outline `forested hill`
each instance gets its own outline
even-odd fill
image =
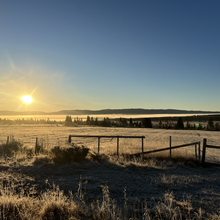
[[[0,111],[0,115],[87,115],[112,114],[126,114],[130,115],[135,114],[133,115],[142,114],[207,114],[220,113],[219,111],[193,111],[170,109],[105,109],[101,110],[63,110],[56,112],[52,112],[32,111],[25,111],[21,112],[11,111]]]

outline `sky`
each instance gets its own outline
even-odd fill
[[[0,111],[6,110],[13,111],[43,111],[47,112],[63,110],[80,109],[89,109],[93,110],[104,109],[138,108],[153,109],[174,109],[220,111],[220,8],[220,1],[185,0],[95,0],[0,0]],[[33,99],[32,103],[28,105],[22,102],[21,97],[25,95],[31,95]]]

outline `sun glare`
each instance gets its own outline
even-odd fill
[[[28,104],[32,103],[33,100],[31,96],[24,96],[21,98],[24,103]]]

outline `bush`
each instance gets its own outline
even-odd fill
[[[64,164],[65,163],[69,163],[72,161],[76,162],[80,162],[85,159],[89,151],[89,149],[83,146],[78,146],[74,144],[72,144],[72,146],[68,148],[62,148],[58,146],[53,148],[51,151],[53,155],[53,159],[54,163]]]
[[[4,144],[0,145],[0,155],[2,155],[13,156],[14,154],[15,153],[19,151],[22,151],[22,144],[18,141],[15,140],[13,136],[9,138],[11,139],[9,143]]]

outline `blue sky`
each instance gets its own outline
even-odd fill
[[[2,0],[0,4],[0,110],[30,110],[53,111],[68,109],[144,108],[149,109],[169,109],[206,110],[220,111],[220,104],[219,100],[220,90],[220,1],[186,0],[182,1],[170,0],[140,0],[136,1],[124,0],[67,0],[63,1],[51,0]],[[35,101],[29,105],[22,104],[20,97],[30,93]]]

